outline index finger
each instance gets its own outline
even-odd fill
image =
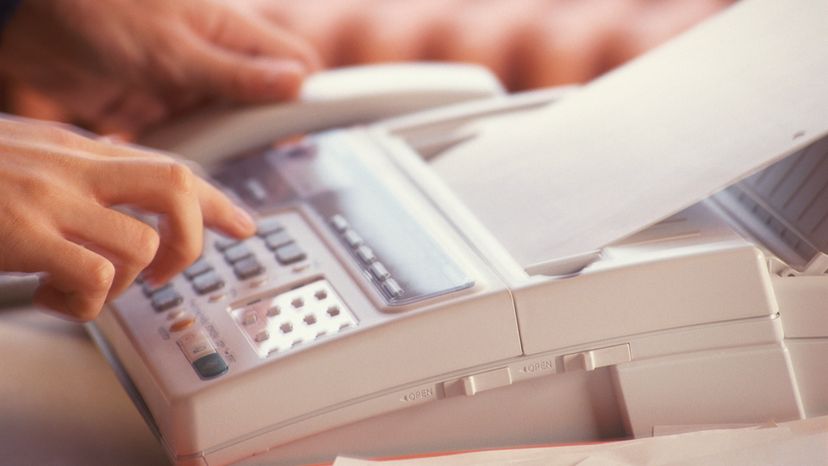
[[[96,170],[90,172],[90,185],[96,198],[104,206],[124,204],[162,215],[159,226],[161,241],[157,254],[149,268],[149,280],[161,282],[166,281],[192,263],[201,254],[203,235],[203,221],[200,204],[196,192],[196,178],[187,167],[170,159],[144,159],[116,158],[99,163]]]
[[[255,231],[255,226],[253,220],[247,212],[233,203],[227,196],[209,182],[199,176],[194,175],[195,192],[199,201],[203,217],[204,224],[208,227],[216,229],[229,236],[244,238],[252,235]],[[85,148],[98,154],[105,154],[126,159],[133,159],[126,162],[130,164],[141,158],[151,159],[164,163],[180,163],[188,166],[195,163],[188,160],[180,160],[157,150],[114,141],[100,140],[94,141],[88,140]],[[137,176],[139,172],[131,172],[126,168],[122,168]],[[132,180],[123,180],[128,183]]]

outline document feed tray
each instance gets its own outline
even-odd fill
[[[720,193],[715,199],[743,228],[792,268],[799,272],[819,274],[828,273],[828,136],[817,142]]]
[[[556,268],[554,263],[594,251],[643,229],[722,190],[828,135],[828,83],[822,72],[828,64],[828,55],[814,43],[814,31],[822,30],[821,20],[796,9],[782,8],[775,2],[754,2],[747,12],[741,4],[642,58],[584,87],[556,104],[521,115],[499,116],[481,119],[471,129],[478,136],[447,151],[432,162],[436,171],[528,273],[545,273]],[[776,211],[773,216],[796,230],[806,246],[800,246],[803,268],[817,250],[825,252],[824,221],[810,216],[825,211],[825,197],[809,202],[797,197],[792,200],[805,215],[787,213],[787,188],[801,183],[808,190],[825,187],[824,163],[812,177],[796,175],[784,182],[785,191],[768,186],[770,178],[757,177],[737,187]],[[819,157],[802,152],[788,162],[802,171]],[[798,44],[796,57],[790,55],[790,44]]]

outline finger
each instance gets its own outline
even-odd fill
[[[204,223],[208,227],[219,230],[226,235],[245,239],[255,233],[256,227],[253,220],[247,212],[235,204],[219,190],[205,180],[198,178],[196,182],[199,201],[201,206]]]
[[[257,2],[256,8],[270,22],[288,29],[307,39],[314,47],[328,66],[344,65],[351,62],[348,56],[352,47],[351,39],[352,23],[362,12],[369,10],[382,3],[375,0],[351,0],[347,1],[307,0],[299,2],[292,0],[266,0]]]
[[[529,23],[524,33],[520,56],[518,87],[524,89],[586,82],[606,71],[611,43],[620,24],[624,24],[633,13],[637,12],[638,0],[617,0],[609,5],[603,0],[584,0],[551,5],[545,12],[535,16]]]
[[[123,139],[125,135],[121,134],[116,137],[106,137],[102,138],[92,133],[74,126],[62,123],[23,119],[0,120],[1,135],[0,140],[5,141],[37,141],[40,152],[53,153],[64,153],[75,149],[84,151],[92,155],[113,155],[135,157],[154,156],[154,151],[124,144],[115,144],[116,138]]]
[[[443,59],[476,63],[487,67],[497,75],[506,87],[512,89],[517,78],[515,73],[516,57],[514,52],[522,30],[535,11],[543,5],[544,0],[516,0],[509,2],[471,2],[457,15],[451,19],[451,25],[440,34],[439,45],[432,45],[433,52]]]
[[[159,234],[150,226],[130,216],[111,209],[93,205],[66,210],[56,219],[64,236],[76,243],[80,244],[107,258],[115,267],[116,273],[108,294],[108,300],[118,295],[135,280],[136,276],[150,264],[155,256],[160,242]]]
[[[169,113],[167,106],[156,97],[143,93],[125,91],[123,95],[106,108],[95,122],[95,129],[101,134],[114,133],[134,135],[138,134],[151,125],[157,123],[166,118]]]
[[[214,37],[216,45],[220,45],[240,54],[253,55],[263,55],[275,59],[283,59],[288,58],[301,62],[308,71],[315,71],[322,68],[321,58],[313,47],[306,41],[282,28],[276,26],[259,16],[245,11],[237,15],[224,15],[220,18],[226,23],[218,26],[219,34]]]
[[[168,280],[195,260],[201,254],[203,237],[203,221],[196,189],[196,177],[189,168],[170,159],[140,159],[116,158],[107,161],[90,175],[89,183],[93,190],[93,195],[105,206],[125,204],[160,214],[159,230],[161,239],[158,251],[148,270],[148,279],[160,283]]]
[[[306,72],[303,66],[295,61],[281,60],[264,57],[252,57],[233,53],[195,37],[190,37],[188,47],[190,54],[188,72],[192,83],[204,94],[211,94],[239,102],[248,103],[288,100],[295,98],[298,94],[300,86]]]
[[[167,185],[170,165],[187,163],[176,161],[163,153],[132,145],[118,142],[119,136],[112,138],[107,136],[93,140],[70,132],[57,138],[51,135],[51,131],[64,131],[59,128],[45,126],[44,129],[50,132],[51,138],[63,141],[63,146],[73,146],[94,154],[116,157],[123,163],[113,165],[114,159],[105,159],[108,168],[103,169],[98,165],[91,171],[95,174],[93,182],[99,185],[110,186],[109,191],[122,190],[126,185],[137,192],[153,188],[155,193],[163,193],[168,190]],[[242,238],[250,236],[256,230],[252,220],[245,211],[237,207],[227,196],[204,180],[194,175],[185,167],[181,167],[190,173],[184,175],[194,183],[194,191],[200,207],[204,214],[204,221],[207,226],[218,229],[227,235]],[[143,198],[133,195],[138,201],[129,203],[157,212],[168,213],[163,205],[154,204],[153,198]],[[107,194],[107,189],[101,189],[98,195],[106,197],[115,196],[107,201],[109,206],[119,203],[113,199],[124,199],[124,194]],[[94,162],[102,162],[99,158]]]
[[[363,9],[360,16],[352,24],[349,36],[341,38],[341,43],[349,45],[349,53],[353,62],[361,63],[391,61],[404,61],[421,60],[426,58],[432,31],[437,30],[444,26],[444,20],[456,10],[462,0],[423,0],[416,2],[378,2],[370,8]]]
[[[42,282],[35,295],[35,302],[48,308],[82,321],[92,320],[99,313],[105,301],[115,274],[114,265],[103,257],[81,246],[59,237],[45,237],[30,244],[36,248],[26,254],[30,260],[26,272],[46,272],[47,276]]]
[[[204,223],[208,227],[219,230],[226,235],[241,238],[247,238],[255,232],[255,225],[249,214],[239,207],[218,189],[200,177],[194,176],[195,189],[197,198],[201,209]],[[156,160],[162,163],[185,163],[187,162],[177,162],[162,153],[146,151],[141,148],[117,142],[117,140],[109,140],[105,137],[98,140],[100,144],[107,145],[105,149],[95,148],[99,151],[111,153],[113,155],[126,158],[126,163],[134,163],[136,158],[147,158]],[[132,172],[136,177],[138,172]]]

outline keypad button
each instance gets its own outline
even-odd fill
[[[177,343],[189,362],[192,363],[202,357],[217,352],[208,336],[201,330],[191,332],[187,333],[177,340]]]
[[[349,225],[346,219],[341,215],[337,214],[332,216],[329,221],[331,225],[336,231],[341,233],[348,229]]]
[[[239,240],[232,238],[221,236],[214,243],[215,247],[218,251],[223,252],[229,248],[239,244]]]
[[[260,205],[266,202],[269,194],[265,186],[256,178],[249,178],[242,183],[243,194],[247,194],[247,199],[253,200],[255,203]]]
[[[392,297],[392,298],[396,298],[402,295],[404,291],[397,281],[392,278],[389,278],[382,282],[382,287],[388,295]]]
[[[213,270],[212,266],[207,260],[202,258],[197,261],[189,267],[185,269],[184,274],[187,278],[191,280],[197,276],[210,271]]]
[[[343,233],[343,237],[345,241],[350,247],[355,248],[363,244],[363,240],[361,236],[354,231],[349,229]]]
[[[263,330],[257,333],[256,333],[253,340],[259,343],[263,342],[269,339],[270,337],[269,333],[267,330]]]
[[[252,255],[252,251],[244,244],[238,244],[229,248],[224,251],[224,256],[227,262],[233,264]]]
[[[257,225],[257,235],[261,237],[266,237],[266,236],[284,229],[283,225],[276,219],[270,218],[259,222]]]
[[[191,327],[195,322],[195,317],[191,315],[187,315],[182,317],[171,324],[169,328],[170,332],[179,332]]]
[[[261,274],[264,272],[264,268],[260,262],[254,257],[249,257],[234,264],[234,274],[241,280],[245,280]]]
[[[199,294],[206,294],[221,289],[224,285],[224,281],[218,274],[212,271],[200,275],[193,279],[193,289]]]
[[[389,277],[390,277],[390,273],[386,268],[381,262],[375,262],[368,268],[372,276],[381,281]]]
[[[142,285],[142,290],[146,297],[150,297],[155,293],[171,287],[171,283],[168,283],[157,286],[145,281]]]
[[[376,257],[372,249],[367,246],[363,245],[357,248],[356,253],[357,257],[366,265],[370,264],[376,260]]]
[[[158,312],[166,311],[182,303],[183,299],[181,295],[176,292],[172,287],[170,287],[163,290],[155,292],[152,296],[151,301],[152,307]]]
[[[274,250],[281,246],[291,243],[293,240],[285,231],[281,231],[268,235],[265,239],[265,243],[269,249]]]
[[[206,379],[213,378],[221,375],[228,371],[229,367],[221,356],[217,353],[211,353],[200,358],[193,362],[192,365],[201,378]]]
[[[281,247],[275,251],[275,255],[278,262],[283,265],[287,265],[295,263],[305,259],[307,254],[295,243],[291,243]]]
[[[247,326],[255,324],[258,320],[258,316],[256,312],[252,310],[251,310],[244,313],[242,321],[243,325]]]

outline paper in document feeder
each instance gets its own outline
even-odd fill
[[[494,116],[471,125],[478,136],[445,152],[432,163],[435,169],[477,217],[525,269],[542,273],[545,265],[602,248],[651,225],[763,169],[828,134],[828,82],[822,73],[828,56],[820,46],[801,48],[794,57],[766,35],[732,34],[717,17],[633,63],[595,81],[556,104],[522,115]],[[820,21],[802,17],[785,29],[802,43],[809,43],[813,31],[822,30]],[[810,209],[825,212],[825,202]],[[825,238],[814,245],[825,249]],[[704,41],[715,42],[706,47],[698,47]],[[698,54],[708,48],[716,54]],[[759,59],[750,51],[762,51]],[[774,64],[790,63],[789,69]]]

